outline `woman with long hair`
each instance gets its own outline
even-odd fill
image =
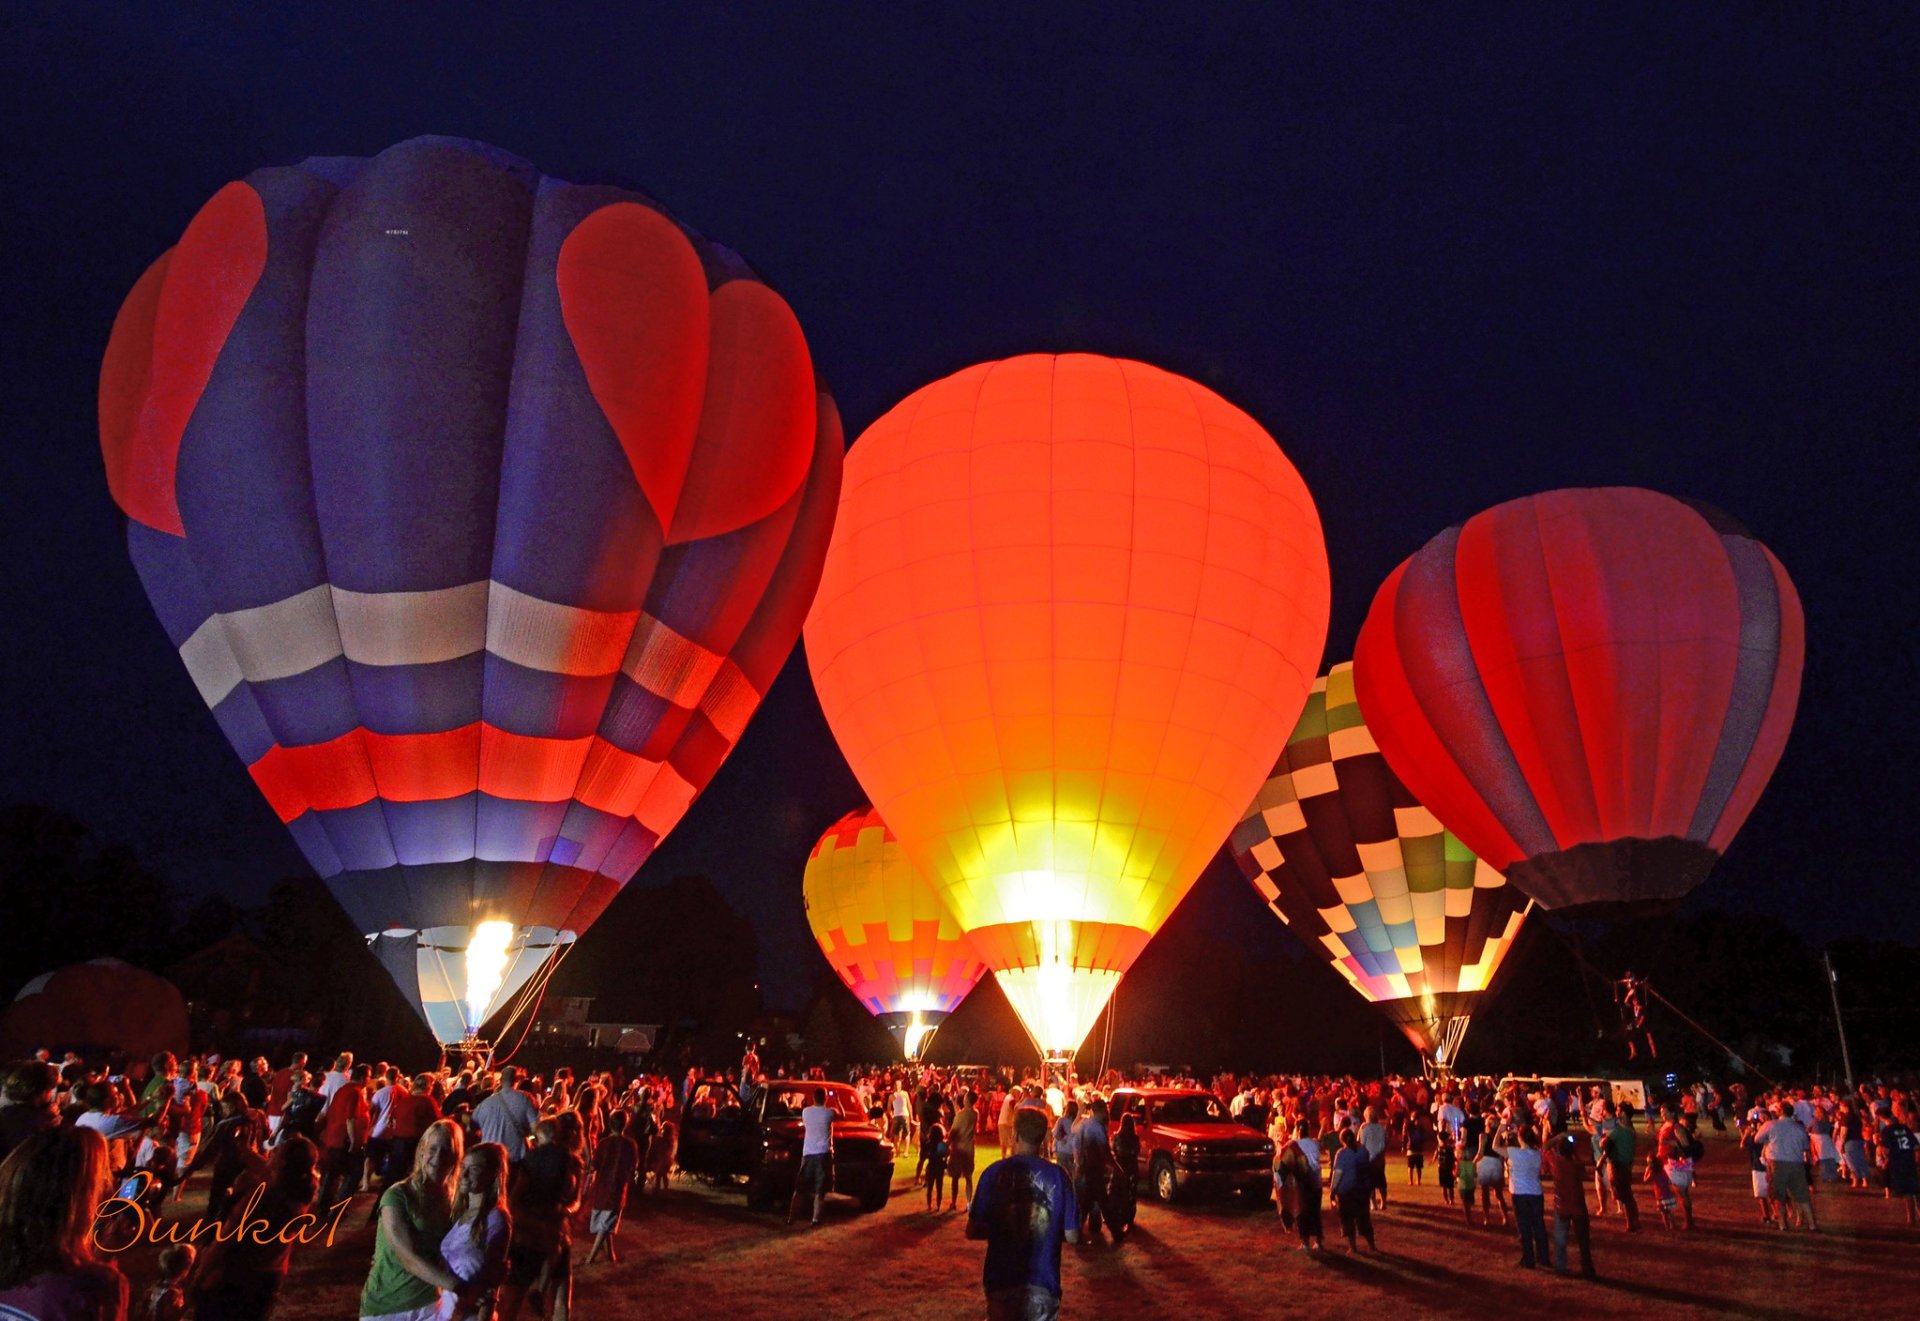
[[[442,1289],[465,1301],[473,1296],[465,1281],[446,1267],[438,1250],[451,1224],[453,1183],[462,1159],[464,1142],[458,1125],[444,1119],[430,1126],[417,1144],[411,1177],[387,1189],[381,1196],[372,1265],[359,1302],[362,1321],[435,1321]]]
[[[117,1268],[100,1260],[91,1235],[97,1211],[113,1187],[105,1139],[92,1129],[56,1128],[32,1135],[0,1162],[0,1315],[59,1318],[66,1321],[126,1321],[129,1299],[128,1283]]]
[[[280,1237],[297,1218],[309,1214],[319,1191],[318,1149],[310,1139],[292,1133],[274,1146],[261,1174],[235,1188],[232,1207],[221,1235],[209,1248],[193,1278],[197,1321],[267,1321],[288,1271],[294,1236]]]
[[[438,1321],[466,1321],[491,1312],[492,1296],[505,1278],[511,1237],[511,1221],[505,1205],[508,1161],[505,1147],[496,1143],[480,1143],[468,1151],[463,1159],[453,1197],[453,1221],[439,1248],[441,1259],[467,1285],[464,1293],[442,1290],[439,1301]]]

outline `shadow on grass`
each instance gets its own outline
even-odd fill
[[[1220,1290],[1202,1258],[1169,1242],[1137,1221],[1120,1243],[1104,1242],[1076,1250],[1090,1263],[1085,1285],[1093,1303],[1088,1315],[1105,1316],[1141,1315],[1142,1282],[1127,1260],[1129,1255],[1143,1259],[1144,1274],[1172,1285],[1182,1299],[1182,1311],[1191,1316],[1234,1316],[1244,1311],[1244,1302]]]

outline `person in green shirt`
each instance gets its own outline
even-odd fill
[[[386,1189],[378,1204],[379,1217],[371,1269],[361,1295],[359,1313],[363,1321],[428,1321],[437,1314],[440,1290],[463,1294],[469,1287],[442,1262],[438,1248],[452,1221],[452,1185],[461,1163],[464,1143],[458,1125],[443,1119],[428,1127],[417,1145],[411,1177]]]
[[[1633,1190],[1633,1170],[1637,1139],[1633,1126],[1634,1108],[1630,1103],[1621,1103],[1617,1119],[1596,1145],[1596,1156],[1605,1162],[1614,1198],[1624,1214],[1628,1232],[1638,1232],[1638,1212]],[[1613,1106],[1609,1102],[1602,1107],[1603,1120],[1612,1116]]]

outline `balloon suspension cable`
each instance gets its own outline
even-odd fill
[[[1596,1038],[1604,1038],[1607,1034],[1607,1027],[1601,1016],[1591,983],[1583,977],[1580,982],[1588,1004],[1591,1018],[1594,1026]],[[1583,954],[1579,932],[1576,928],[1572,933],[1571,945],[1579,962],[1590,969],[1591,965],[1587,964]]]
[[[1095,1080],[1103,1080],[1106,1076],[1117,1011],[1117,981],[1114,990],[1110,993],[1106,1009],[1106,1024],[1102,1047],[1099,1071]]]
[[[1725,1052],[1731,1059],[1760,1078],[1770,1086],[1777,1088],[1779,1084],[1732,1048],[1727,1045],[1679,1008],[1652,986],[1641,983],[1644,993],[1659,1001],[1682,1021]]]
[[[1683,1011],[1651,985],[1642,980],[1638,984],[1639,991],[1662,1004],[1679,1019],[1721,1050],[1733,1061],[1765,1082],[1771,1087],[1779,1087],[1777,1082]],[[1614,979],[1607,977],[1594,967],[1572,943],[1564,942],[1581,968],[1591,976],[1610,986],[1614,985]]]
[[[1444,1020],[1437,1035],[1432,1063],[1438,1073],[1451,1074],[1457,1070],[1457,1057],[1466,1036],[1471,1019],[1470,1014],[1458,1014]]]
[[[493,1067],[497,1068],[511,1061],[524,1045],[534,1023],[539,1006],[543,1002],[548,983],[576,942],[567,942],[551,959],[534,980],[538,982],[538,990],[530,1010],[526,1014],[526,1021],[519,1038],[505,1056],[493,1060]]]
[[[504,1007],[507,1012],[500,1025],[499,1035],[503,1038],[524,1011],[527,1003],[524,996],[516,994],[509,998],[508,1004]],[[532,934],[532,927],[522,929],[518,948],[513,954],[511,959],[505,966],[510,970],[525,953]],[[519,989],[525,991],[525,983]]]

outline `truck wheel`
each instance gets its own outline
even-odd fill
[[[884,1209],[889,1199],[891,1188],[891,1181],[887,1171],[882,1171],[870,1180],[858,1199],[859,1208],[866,1213],[876,1212]]]
[[[1164,1204],[1171,1204],[1179,1201],[1180,1193],[1175,1169],[1170,1159],[1164,1155],[1159,1155],[1154,1158],[1150,1168],[1152,1186],[1156,1199]]]

